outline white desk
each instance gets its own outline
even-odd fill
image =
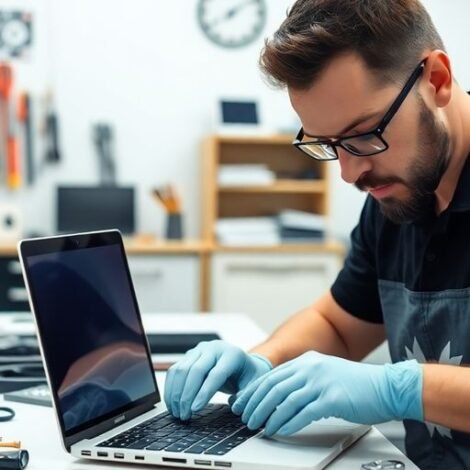
[[[76,460],[62,450],[58,431],[52,409],[44,407],[0,401],[0,406],[5,405],[14,408],[16,416],[12,421],[0,424],[0,434],[5,439],[21,440],[24,448],[28,449],[30,456],[29,470],[72,470],[119,469],[134,470],[139,467],[144,470],[147,466],[141,466]],[[157,314],[145,314],[144,325],[148,332],[214,331],[219,333],[223,338],[247,349],[262,341],[266,336],[247,316],[228,314],[173,314],[169,315]],[[328,470],[350,470],[359,469],[362,463],[378,459],[398,459],[405,463],[407,470],[419,469],[394,446],[376,429],[373,429],[333,462],[329,465]],[[12,321],[13,317],[0,315],[0,333],[31,333],[33,326],[29,323]],[[163,389],[164,373],[157,373],[157,380],[161,393]],[[225,395],[217,394],[215,400],[225,400]]]

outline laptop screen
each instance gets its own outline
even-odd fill
[[[49,244],[24,250],[23,257],[26,270],[50,380],[63,430],[68,436],[125,411],[157,392],[154,375],[143,329],[119,234],[119,242],[108,244],[91,236],[69,238],[49,239]],[[61,247],[54,246],[61,242]]]

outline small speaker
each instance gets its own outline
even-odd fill
[[[18,207],[12,204],[2,203],[0,206],[0,241],[16,241],[20,239],[22,235],[22,220],[21,213]]]

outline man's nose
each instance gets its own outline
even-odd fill
[[[338,157],[340,165],[341,171],[341,176],[344,181],[350,184],[354,184],[358,180],[361,175],[370,171],[372,167],[370,157],[366,157],[356,156],[351,154],[345,150],[340,147],[337,147]]]

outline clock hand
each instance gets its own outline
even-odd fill
[[[232,18],[241,10],[247,6],[253,3],[257,0],[247,0],[247,1],[229,9],[229,10],[217,19],[209,24],[208,26],[212,28],[213,27],[224,21],[228,20]]]

